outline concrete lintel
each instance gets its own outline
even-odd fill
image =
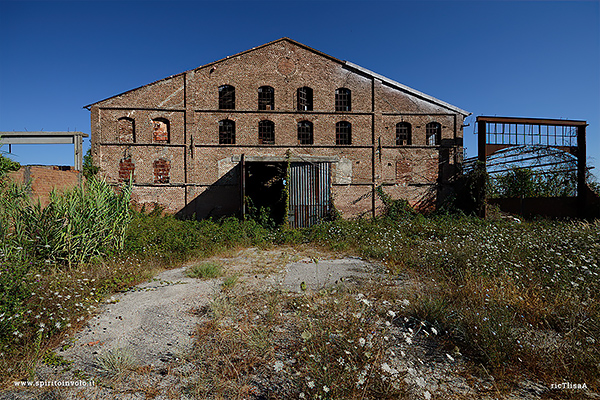
[[[293,155],[289,157],[285,156],[249,156],[245,155],[245,162],[312,162],[331,162],[335,163],[340,161],[340,157],[323,156],[301,155]],[[232,161],[237,162],[241,161],[241,156],[239,155],[232,156]]]
[[[72,137],[59,136],[53,137],[5,137],[3,135],[0,139],[0,145],[13,144],[73,144],[75,139]]]
[[[72,137],[76,136],[89,137],[89,135],[83,132],[75,131],[2,131],[0,134],[1,137],[31,137],[33,138],[38,137],[61,136],[65,136]]]

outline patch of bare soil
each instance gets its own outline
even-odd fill
[[[341,257],[311,249],[277,248],[272,250],[246,249],[229,257],[220,257],[213,260],[221,264],[225,273],[221,278],[209,280],[186,278],[185,267],[167,271],[125,293],[110,297],[83,330],[55,350],[51,365],[40,363],[32,381],[44,381],[48,387],[13,390],[0,394],[0,399],[183,399],[203,398],[195,388],[207,379],[193,356],[197,325],[210,323],[211,315],[207,312],[219,292],[234,284],[246,294],[275,290],[293,296],[297,293],[309,293],[342,283],[359,287],[366,282],[373,283],[386,278],[385,267],[354,257]],[[430,327],[413,325],[398,318],[388,325],[385,338],[387,345],[386,361],[379,368],[402,387],[403,397],[409,399],[530,399],[561,398],[561,392],[551,391],[547,384],[525,380],[511,390],[500,389],[490,375],[473,376],[472,367],[457,349],[449,349]],[[295,377],[288,378],[280,372],[297,361],[290,355],[279,364],[265,365],[256,373],[251,383],[236,397],[250,399],[289,398]],[[392,283],[405,290],[419,290],[419,285],[407,279],[399,279]],[[65,382],[80,382],[78,387],[50,386]],[[287,331],[284,327],[276,326],[273,331],[283,337]],[[578,395],[572,391],[563,393],[569,396]]]

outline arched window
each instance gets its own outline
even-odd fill
[[[335,111],[351,111],[351,90],[346,88],[338,88],[335,92]]]
[[[400,146],[403,145],[411,145],[412,135],[412,131],[411,124],[407,122],[401,122],[396,124],[396,145]]]
[[[131,161],[131,155],[120,160],[119,167],[119,174],[118,178],[119,182],[127,182],[131,179],[132,182],[135,182],[135,164]]]
[[[152,120],[153,124],[153,142],[158,143],[169,143],[170,139],[170,125],[168,120],[164,118],[156,118]]]
[[[235,122],[227,119],[219,121],[219,144],[235,144]]]
[[[133,119],[126,117],[122,117],[117,120],[117,138],[119,142],[126,143],[135,143],[135,123]]]
[[[274,88],[269,86],[261,86],[258,90],[258,110],[274,110]]]
[[[436,146],[440,144],[441,140],[441,125],[436,122],[431,122],[426,125],[426,144],[430,146]]]
[[[170,179],[169,175],[170,173],[170,161],[161,158],[153,162],[154,178],[154,183],[162,184],[169,183]]]
[[[306,87],[297,88],[297,110],[302,111],[313,111],[313,91],[310,87]]]
[[[268,144],[270,145],[275,143],[274,128],[274,123],[269,120],[263,120],[258,122],[258,138],[259,144]]]
[[[336,145],[351,145],[351,124],[345,120],[340,122],[336,123]]]
[[[312,122],[308,121],[299,121],[298,124],[298,143],[302,145],[309,145],[313,144],[313,126]]]
[[[235,109],[235,88],[230,85],[223,85],[218,88],[219,94],[219,109]]]

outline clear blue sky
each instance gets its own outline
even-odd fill
[[[579,119],[588,121],[588,162],[595,166],[594,175],[600,175],[600,1],[325,1],[280,1],[274,2],[192,1],[184,2],[0,1],[0,131],[77,130],[90,133],[89,113],[83,106],[166,77],[286,36],[340,59],[350,61],[473,113],[465,132],[467,156],[476,156],[476,140],[473,130],[475,115],[489,115]],[[73,164],[72,145],[13,146],[12,158],[24,164]],[[86,139],[84,151],[90,147]]]

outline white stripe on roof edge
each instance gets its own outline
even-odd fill
[[[384,76],[367,69],[349,61],[343,61],[343,63],[350,67],[355,69],[380,80],[392,86],[394,86],[400,89],[427,100],[461,114],[465,116],[473,114],[448,103],[416,90]]]

